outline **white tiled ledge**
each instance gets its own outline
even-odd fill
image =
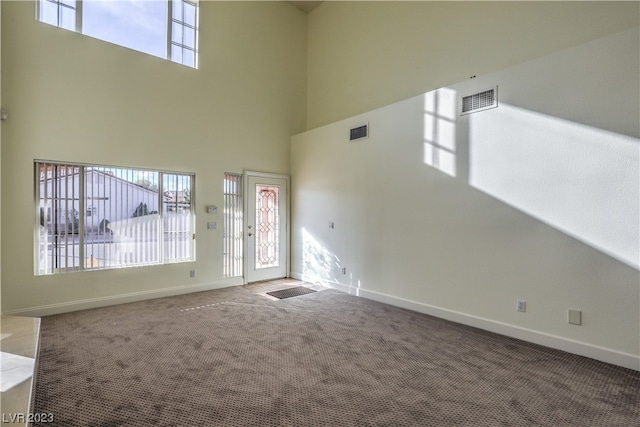
[[[27,414],[29,410],[39,335],[40,319],[38,318],[11,316],[0,316],[0,391],[1,407],[0,425],[25,425],[21,423],[9,423],[12,414]]]

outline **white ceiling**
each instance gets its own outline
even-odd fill
[[[314,9],[323,1],[289,1],[289,3],[290,3],[307,13],[311,12]]]

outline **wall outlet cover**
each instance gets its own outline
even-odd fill
[[[581,325],[582,323],[581,316],[581,312],[582,311],[569,309],[568,312],[568,322],[571,324],[577,325]]]

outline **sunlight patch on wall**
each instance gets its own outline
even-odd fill
[[[442,88],[424,94],[424,163],[453,177],[456,177],[456,117],[457,93],[454,89]]]
[[[622,135],[504,104],[500,107],[477,116],[469,116],[469,140],[470,148],[469,181],[470,185],[633,267],[638,268],[640,255],[639,229],[640,219],[639,207],[640,195],[639,183],[640,143],[637,138]]]
[[[314,282],[319,281],[322,283],[335,282],[334,270],[341,268],[339,258],[333,254],[309,232],[303,228],[302,231],[302,240],[303,248],[302,252],[303,258],[303,265],[302,274],[303,280]]]

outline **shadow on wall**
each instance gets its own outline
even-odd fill
[[[424,163],[454,178],[466,181],[471,186],[637,269],[640,265],[639,218],[639,165],[640,141],[636,138],[607,131],[502,103],[496,108],[463,116],[457,115],[458,95],[455,89],[443,88],[424,94]]]

